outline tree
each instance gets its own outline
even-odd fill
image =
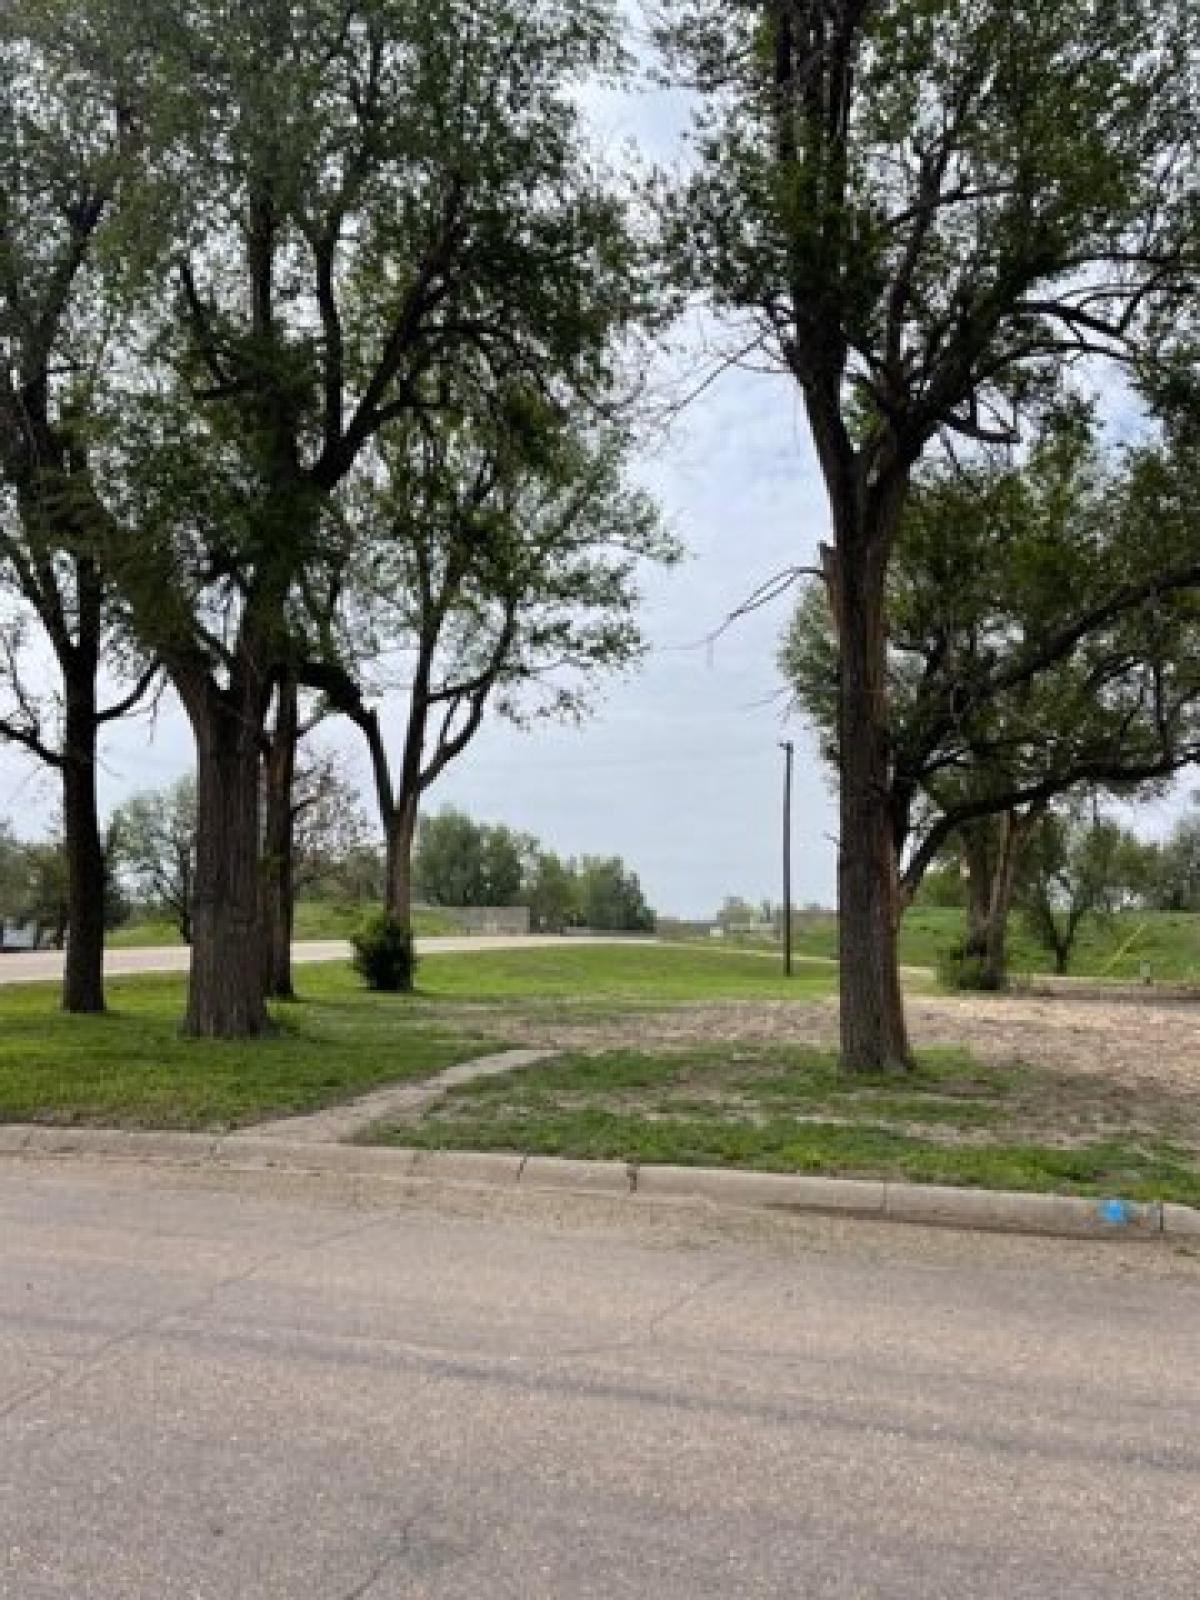
[[[1196,812],[1197,795],[1193,794],[1191,811],[1177,821],[1168,837],[1157,849],[1146,895],[1156,909],[1193,912],[1200,910],[1200,815]]]
[[[308,675],[363,732],[370,750],[388,854],[387,909],[411,929],[412,853],[419,807],[445,770],[465,753],[490,709],[524,724],[538,718],[578,719],[588,712],[598,679],[633,666],[646,647],[635,618],[640,564],[677,560],[677,545],[660,528],[654,505],[625,482],[629,437],[612,423],[583,425],[523,390],[510,390],[504,400],[470,393],[460,375],[456,384],[465,408],[451,416],[443,406],[432,428],[419,418],[410,430],[395,429],[381,448],[384,479],[364,496],[354,538],[367,555],[367,570],[338,583],[340,597],[357,597],[371,619],[367,628],[355,618],[320,628],[321,658]],[[371,706],[354,659],[356,639],[378,636],[405,651],[407,704],[398,762],[393,766],[379,712]]]
[[[9,821],[0,821],[0,924],[7,920],[36,924],[38,944],[44,929],[49,928],[53,945],[61,950],[65,941],[67,922],[67,861],[61,839],[26,842],[16,838]]]
[[[70,860],[60,820],[55,833],[44,839],[28,842],[17,839],[7,821],[0,820],[0,924],[7,920],[36,924],[39,944],[43,931],[49,928],[53,945],[62,950],[68,935],[70,895]],[[105,852],[106,874],[102,905],[102,925],[105,930],[120,926],[128,917],[130,907],[111,872],[111,853],[106,842]]]
[[[192,944],[195,927],[197,800],[195,779],[188,774],[167,788],[135,794],[114,813],[110,826],[110,848],[117,870],[133,888],[136,898],[171,917],[185,943]]]
[[[40,943],[43,929],[49,929],[51,942],[56,949],[63,949],[67,940],[69,924],[69,875],[68,860],[62,839],[41,841],[26,845],[25,854],[29,885],[27,917],[38,925]],[[102,898],[102,927],[104,926]]]
[[[598,931],[653,932],[656,915],[646,903],[637,874],[627,868],[621,858],[584,856],[577,865],[580,912],[583,926]]]
[[[529,905],[532,928],[538,932],[559,933],[581,920],[579,885],[573,865],[564,863],[555,852],[537,849],[520,896]]]
[[[1007,937],[1010,916],[1026,844],[1045,813],[1045,804],[1039,801],[1022,810],[1013,809],[963,823],[959,829],[968,890],[965,956],[978,966],[980,988],[1000,991],[1007,984]]]
[[[376,836],[367,819],[358,786],[344,776],[345,758],[338,752],[317,747],[305,751],[299,764],[295,787],[295,882],[298,895],[317,893],[326,885],[334,884],[340,894],[346,891],[339,886],[359,869],[354,864],[376,847]]]
[[[966,910],[967,905],[967,890],[962,853],[951,845],[926,872],[914,899],[915,904],[934,908]]]
[[[480,824],[459,811],[449,808],[421,820],[414,862],[414,876],[419,894],[432,905],[461,907],[510,906],[518,903],[525,876],[525,865],[535,847],[532,840],[505,827]]]
[[[742,349],[773,357],[798,385],[827,490],[833,537],[822,558],[838,640],[839,873],[842,1060],[846,1071],[903,1071],[910,1061],[895,951],[900,900],[890,809],[893,771],[886,675],[887,575],[915,468],[934,440],[948,432],[975,442],[1010,438],[1066,361],[1133,358],[1153,308],[1188,290],[1189,204],[1194,200],[1196,19],[1190,0],[1042,0],[1035,4],[848,0],[674,0],[659,31],[674,64],[709,95],[696,169],[671,209],[668,243],[680,287],[705,291],[718,311],[750,318]]]
[[[1111,820],[1059,812],[1043,817],[1031,838],[1021,876],[1020,901],[1032,934],[1054,957],[1056,973],[1066,975],[1080,931],[1089,917],[1112,914],[1130,901],[1145,884],[1146,849],[1134,835]]]
[[[296,665],[292,607],[311,576],[337,563],[343,498],[380,435],[428,405],[427,372],[462,361],[537,390],[604,395],[612,384],[611,335],[637,311],[636,253],[619,196],[585,152],[576,91],[591,73],[620,65],[609,0],[471,3],[466,0],[371,0],[349,8],[319,0],[264,0],[231,16],[224,0],[193,0],[185,7],[109,0],[127,22],[136,16],[146,42],[136,112],[143,166],[157,181],[158,294],[138,298],[138,346],[107,371],[110,396],[105,485],[112,518],[104,553],[140,636],[162,661],[191,721],[197,744],[198,832],[194,945],[186,1027],[195,1035],[248,1036],[262,1032],[259,769],[263,729],[277,680]],[[70,92],[90,91],[89,56],[79,52]]]
[[[4,921],[17,917],[23,911],[27,893],[27,871],[23,847],[17,838],[8,819],[0,819],[0,929]]]
[[[910,495],[888,578],[888,690],[892,768],[888,808],[902,906],[910,903],[928,869],[955,836],[960,840],[969,891],[967,952],[983,962],[983,981],[992,988],[1005,982],[1005,936],[1020,848],[1050,802],[1081,785],[1158,786],[1200,753],[1200,521],[1193,510],[1194,463],[1187,453],[1159,445],[1105,458],[1078,415],[1059,419],[1023,460],[989,460],[921,471]],[[817,724],[830,759],[837,760],[837,647],[824,589],[813,584],[803,598],[784,645],[781,662],[802,707]]]
[[[94,414],[93,374],[106,358],[105,255],[117,230],[137,140],[119,84],[138,53],[122,30],[109,31],[95,14],[78,19],[77,45],[90,52],[107,87],[99,99],[78,92],[68,66],[70,51],[54,8],[14,2],[0,17],[0,585],[17,601],[0,620],[0,738],[27,751],[59,775],[65,824],[64,923],[68,929],[63,1008],[78,1013],[102,1012],[106,866],[95,790],[100,729],[131,710],[150,689],[155,670],[123,650],[112,597],[97,560],[98,523],[90,430]],[[132,686],[103,706],[99,681],[102,660],[111,678],[124,666]],[[53,695],[34,687],[46,672],[39,639],[47,643],[59,681]]]

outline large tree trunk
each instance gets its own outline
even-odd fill
[[[264,764],[265,810],[262,873],[262,898],[265,994],[270,998],[294,999],[291,946],[293,937],[295,886],[293,791],[298,730],[298,692],[294,681],[287,681],[280,686],[275,726],[267,748]]]
[[[197,833],[191,974],[185,1030],[192,1035],[213,1038],[243,1038],[258,1036],[268,1029],[263,980],[259,839],[261,738],[264,710],[257,692],[222,691],[209,683],[186,696],[197,743]]]
[[[902,1073],[911,1066],[898,966],[899,896],[898,871],[890,807],[891,775],[887,699],[885,581],[889,540],[885,529],[875,528],[868,539],[860,532],[838,544],[833,586],[840,650],[839,717],[840,798],[839,933],[842,1068],[845,1072],[868,1074]]]
[[[62,767],[63,799],[67,877],[67,934],[62,1005],[70,1013],[91,1014],[104,1012],[104,954],[106,867],[98,816],[96,789],[97,730],[94,675],[86,673],[65,679],[65,737]]]

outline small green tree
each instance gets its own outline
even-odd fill
[[[194,777],[187,775],[167,788],[135,794],[113,813],[109,828],[110,852],[116,871],[141,904],[171,918],[185,943],[192,943],[196,884],[197,797]]]
[[[330,703],[360,726],[369,748],[388,853],[387,905],[402,922],[410,922],[415,834],[419,809],[447,769],[465,754],[489,714],[525,727],[544,720],[577,721],[589,714],[603,680],[636,666],[647,648],[636,614],[642,565],[675,561],[678,547],[661,527],[652,501],[628,482],[629,433],[613,424],[584,423],[523,389],[484,393],[458,375],[459,410],[390,434],[380,451],[383,469],[379,482],[360,492],[353,532],[364,555],[336,574],[337,616],[317,620],[308,680],[324,689]],[[403,654],[406,714],[395,750],[391,750],[373,700],[387,684],[369,655],[372,640]]]
[[[579,902],[583,925],[596,931],[653,932],[656,915],[646,902],[637,874],[627,867],[620,857],[585,856],[578,862]]]
[[[407,993],[413,990],[417,961],[412,931],[404,926],[383,907],[369,913],[352,937],[354,968],[372,990],[395,993]]]
[[[1100,817],[1058,812],[1044,816],[1034,831],[1025,852],[1019,882],[1019,900],[1032,936],[1053,956],[1056,973],[1066,975],[1079,937],[1089,918],[1108,917],[1134,900],[1145,887],[1146,849],[1134,835],[1116,823]]]
[[[532,928],[538,932],[559,933],[581,920],[580,892],[577,874],[571,864],[565,864],[555,852],[538,849],[527,872],[521,898],[529,906]]]
[[[10,820],[0,818],[0,922],[15,918],[25,909],[28,886],[28,876],[23,847],[14,832]]]
[[[1194,912],[1200,910],[1200,814],[1197,810],[1198,796],[1193,793],[1191,809],[1175,823],[1167,838],[1153,850],[1145,893],[1148,903],[1159,910]]]
[[[451,807],[421,820],[413,869],[419,895],[433,905],[460,907],[517,905],[526,875],[526,865],[535,850],[535,841],[502,825],[483,825]]]

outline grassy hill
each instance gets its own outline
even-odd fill
[[[1137,981],[1143,962],[1149,963],[1155,981],[1200,981],[1200,915],[1191,913],[1125,912],[1109,918],[1089,920],[1080,934],[1071,970],[1072,975]],[[958,909],[916,907],[905,915],[901,936],[901,958],[904,964],[933,967],[940,953],[963,938],[964,914]],[[832,913],[802,913],[796,920],[796,951],[800,955],[832,957],[836,952],[836,916]],[[1010,928],[1010,966],[1014,976],[1053,972],[1053,960],[1028,937],[1019,914],[1015,915]]]
[[[299,940],[340,940],[350,938],[367,908],[363,905],[318,901],[300,901],[296,907],[295,937]],[[110,933],[107,942],[110,949],[173,946],[182,943],[176,926],[167,921],[140,921],[130,923]],[[460,929],[452,914],[429,908],[417,908],[414,913],[415,932],[425,937],[458,933]]]

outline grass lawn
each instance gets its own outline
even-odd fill
[[[537,1067],[455,1090],[420,1120],[378,1127],[366,1136],[374,1142],[421,1147],[490,1149],[566,1156],[876,1177],[985,1187],[1108,1194],[1200,1204],[1200,1145],[1179,1140],[1172,1108],[1114,1096],[1110,1085],[1041,1068],[985,1066],[959,1051],[929,1052],[911,1079],[849,1083],[839,1078],[832,1052],[815,1049],[725,1047],[562,1055]]]
[[[110,1014],[100,1018],[66,1016],[59,1010],[57,986],[44,984],[0,988],[0,1122],[47,1122],[190,1129],[221,1129],[310,1110],[353,1097],[385,1083],[421,1078],[493,1047],[470,1029],[430,1024],[403,997],[370,995],[346,966],[305,967],[300,980],[304,1001],[274,1008],[279,1032],[266,1039],[241,1044],[184,1039],[178,1029],[184,1003],[184,980],[173,975],[115,979],[109,983]]]
[[[1155,981],[1178,982],[1200,981],[1200,915],[1189,913],[1127,911],[1106,918],[1089,920],[1081,931],[1070,970],[1072,976],[1137,982],[1144,962],[1149,964]],[[940,953],[960,942],[965,931],[964,913],[959,909],[916,906],[906,913],[901,927],[900,958],[905,965],[934,968]],[[795,940],[796,953],[809,958],[830,959],[836,956],[837,922],[833,912],[797,913]],[[1015,977],[1052,973],[1053,958],[1030,938],[1017,914],[1009,926],[1010,969]],[[774,948],[766,939],[755,948]]]
[[[344,964],[300,967],[301,1003],[276,1008],[277,1035],[251,1044],[218,1044],[179,1037],[185,985],[178,976],[123,977],[110,983],[111,1015],[98,1019],[66,1017],[51,984],[0,989],[0,1120],[218,1129],[318,1108],[393,1082],[417,1079],[494,1048],[544,1040],[558,1053],[541,1066],[457,1089],[420,1119],[372,1131],[379,1142],[871,1176],[998,1187],[1108,1193],[1200,1203],[1200,1104],[1130,1078],[1039,1066],[983,1064],[962,1051],[930,1051],[910,1080],[847,1084],[827,1049],[742,1037],[737,1031],[769,1014],[791,1027],[780,1002],[818,1000],[833,992],[835,969],[802,961],[790,982],[763,956],[707,946],[585,945],[565,940],[553,947],[431,955],[420,963],[415,997],[372,996]],[[712,1019],[735,1031],[718,1042]]]
[[[1143,963],[1148,963],[1155,981],[1182,982],[1200,980],[1200,916],[1190,913],[1128,911],[1105,918],[1089,919],[1081,930],[1070,968],[1070,976],[1137,982]],[[921,965],[935,965],[939,951],[950,947],[963,937],[963,913],[952,909],[916,907],[906,915],[902,940],[902,959]],[[1053,972],[1053,959],[1031,939],[1019,914],[1010,921],[1010,967],[1015,976]]]
[[[828,968],[803,969],[789,984],[757,957],[719,952],[661,949],[651,946],[589,947],[565,942],[561,948],[430,956],[419,965],[419,995],[410,998],[369,994],[346,964],[303,965],[296,970],[301,1003],[275,1007],[278,1034],[260,1042],[226,1044],[183,1039],[177,1028],[184,1004],[184,980],[176,976],[139,976],[109,981],[110,1014],[102,1018],[67,1017],[59,1010],[56,984],[0,987],[0,1121],[47,1121],[147,1127],[224,1128],[318,1108],[393,1082],[424,1077],[448,1065],[521,1040],[522,1020],[551,1013],[600,1018],[686,1001],[807,996],[830,991]]]
[[[631,941],[627,944],[588,945],[565,937],[558,945],[531,949],[509,948],[463,956],[442,954],[426,955],[419,967],[419,987],[430,999],[525,1003],[567,1003],[604,1010],[714,1001],[805,999],[834,993],[834,976],[823,962],[798,962],[791,980],[784,977],[778,965],[756,954],[692,945],[669,946]]]
[[[358,904],[303,900],[297,904],[295,936],[298,940],[324,940],[349,939],[359,924],[367,908]],[[177,927],[167,920],[133,922],[109,933],[106,944],[112,949],[176,946],[182,943]],[[453,917],[431,908],[417,908],[414,913],[415,930],[418,935],[427,937],[459,933],[460,929]]]

